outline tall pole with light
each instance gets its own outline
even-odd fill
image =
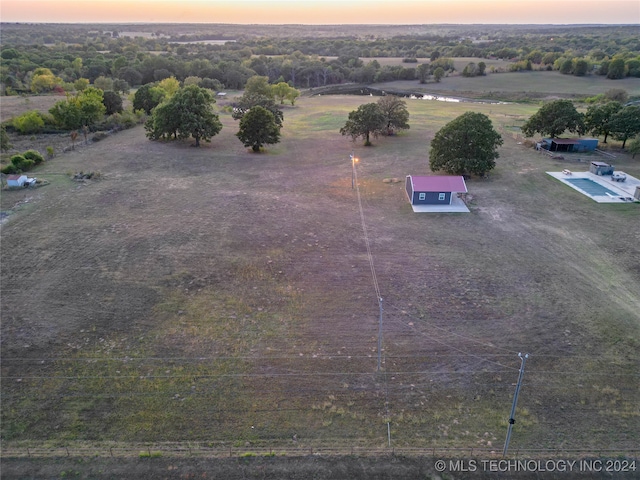
[[[352,189],[356,188],[355,187],[355,163],[359,162],[357,161],[359,160],[355,157],[353,151],[352,154],[350,156],[352,163]]]

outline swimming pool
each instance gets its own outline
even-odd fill
[[[573,185],[586,193],[591,196],[609,196],[620,197],[621,194],[613,191],[587,178],[578,178],[568,179],[568,178],[564,180]]]

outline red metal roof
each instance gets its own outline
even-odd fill
[[[448,192],[467,193],[467,188],[463,176],[411,176],[412,183],[414,192]]]
[[[24,175],[22,174],[11,174],[7,176],[7,180],[17,180]]]

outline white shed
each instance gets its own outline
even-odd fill
[[[24,185],[27,181],[28,177],[25,175],[16,174],[12,174],[7,176],[7,186],[10,187],[24,187]]]

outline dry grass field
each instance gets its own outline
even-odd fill
[[[222,113],[223,132],[198,150],[187,143],[150,142],[141,127],[121,132],[87,148],[55,157],[33,172],[51,184],[35,190],[2,191],[1,211],[11,213],[2,227],[2,438],[5,448],[149,442],[196,442],[213,447],[371,447],[464,448],[501,452],[520,363],[518,352],[529,353],[511,444],[512,451],[607,452],[632,455],[637,449],[640,426],[639,378],[640,302],[640,205],[598,204],[544,174],[545,170],[588,169],[589,155],[553,161],[516,142],[512,127],[537,110],[534,106],[473,104],[408,101],[411,129],[396,137],[378,138],[369,149],[338,135],[348,113],[369,100],[361,96],[302,97],[295,107],[286,107],[282,142],[257,155],[246,150],[234,135],[238,124]],[[439,128],[468,109],[486,113],[505,137],[497,167],[488,178],[468,180],[471,214],[413,214],[401,183],[383,183],[386,178],[428,173],[429,142]],[[382,369],[377,369],[379,310],[355,191],[351,187],[351,151],[359,158],[357,177],[377,281],[384,302]],[[620,153],[613,163],[620,169],[640,177],[640,162]],[[67,172],[100,171],[100,179],[76,184]]]

